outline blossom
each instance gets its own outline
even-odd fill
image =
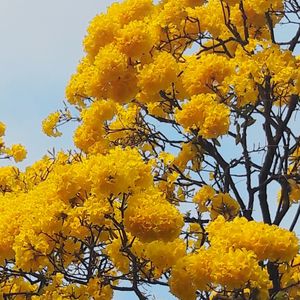
[[[253,251],[259,260],[268,259],[272,261],[280,260],[281,261],[289,261],[295,257],[299,249],[298,240],[295,233],[289,231],[278,227],[279,226],[265,224],[261,222],[251,221],[246,221],[248,219],[236,217],[233,221],[227,222],[224,217],[219,216],[216,220],[210,223],[207,229],[209,236],[209,238],[213,246],[228,247],[233,246],[239,248],[244,248]]]
[[[52,112],[48,117],[43,120],[42,125],[42,129],[45,134],[49,136],[57,137],[62,135],[63,134],[59,131],[58,131],[56,126],[60,119],[60,113],[58,112]]]
[[[159,93],[161,90],[165,90],[171,87],[171,84],[176,82],[179,69],[175,59],[172,55],[166,52],[161,52],[154,57],[153,62],[145,65],[141,70],[138,75],[138,86],[141,90],[138,96],[138,98],[145,102],[156,102],[159,98]]]
[[[148,24],[143,21],[139,21],[135,20],[126,25],[118,31],[116,38],[116,43],[121,52],[125,54],[129,57],[133,59],[141,59],[142,56],[149,54],[155,43],[156,43],[157,39],[155,28],[149,24]]]
[[[185,63],[185,68],[183,69],[182,80],[183,86],[186,90],[189,96],[191,96],[203,93],[209,93],[213,88],[217,88],[221,84],[225,78],[233,73],[233,67],[230,61],[226,57],[215,54],[208,54],[202,55],[199,59],[195,56],[188,57]]]
[[[183,105],[182,110],[177,110],[175,114],[176,119],[178,123],[188,130],[194,129],[199,130],[199,134],[208,139],[211,138],[215,138],[219,136],[227,133],[229,128],[229,108],[222,103],[218,103],[214,94],[200,94],[195,96],[191,97],[191,100]]]
[[[5,135],[5,131],[6,127],[4,123],[0,122],[0,137],[1,137]]]
[[[8,155],[12,156],[15,161],[15,162],[19,162],[25,159],[27,154],[27,152],[24,146],[20,144],[15,144],[10,147],[12,148],[7,149],[6,152]]]
[[[162,193],[158,190],[152,188],[135,194],[128,199],[128,207],[125,213],[125,219],[124,217],[125,226],[130,233],[138,237],[141,241],[150,242],[156,240],[171,241],[178,237],[183,224],[183,218],[180,212],[171,204],[167,201]]]

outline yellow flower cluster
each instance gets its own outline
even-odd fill
[[[19,189],[18,188],[18,174],[19,172],[17,168],[10,166],[6,166],[8,167],[1,167],[0,170],[0,186],[1,192],[5,193],[7,191],[11,192],[11,191]]]
[[[117,46],[120,50],[123,53],[127,56],[133,59],[140,59],[147,54],[149,54],[153,46],[157,39],[154,35],[155,31],[151,30],[151,24],[148,24],[143,21],[134,20],[124,27],[118,31],[116,38],[116,42]]]
[[[185,28],[190,35],[195,35],[199,30],[198,21],[203,32],[208,31],[213,37],[225,40],[232,36],[232,33],[226,25],[226,21],[230,20],[231,24],[233,24],[241,37],[245,38],[242,12],[239,6],[241,1],[233,0],[225,0],[221,2],[217,0],[209,0],[203,5],[199,5],[186,9],[187,13],[189,17],[197,20],[198,22],[189,22]],[[283,8],[283,0],[270,1],[272,0],[265,1],[263,0],[258,1],[250,0],[243,0],[243,7],[244,11],[247,16],[248,28],[248,33],[250,37],[269,38],[270,36],[264,17],[266,12],[271,11],[281,11]],[[279,18],[272,17],[274,25],[279,21]],[[230,45],[229,47],[230,41],[226,45],[227,50],[231,53]],[[228,3],[230,12],[224,9]]]
[[[193,201],[198,204],[198,207],[201,212],[209,211],[212,220],[216,219],[220,215],[224,216],[225,220],[229,220],[237,216],[240,210],[239,205],[236,200],[231,197],[228,193],[220,193],[216,194],[215,190],[211,186],[205,185],[194,195]]]
[[[151,0],[144,0],[140,1],[134,0],[127,0],[120,3],[115,3],[109,8],[107,13],[98,15],[93,19],[88,28],[88,34],[85,38],[84,43],[84,47],[90,58],[94,58],[97,54],[100,48],[104,46],[113,42],[118,36],[121,29],[132,21],[141,20],[145,17],[149,15],[154,8]]]
[[[207,202],[212,200],[216,192],[215,191],[212,187],[208,185],[204,185],[195,195],[193,199],[194,202],[198,204],[198,207],[200,211],[206,211],[207,209]]]
[[[176,296],[183,300],[189,300],[196,299],[196,290],[207,291],[211,290],[211,287],[223,286],[226,290],[243,289],[250,285],[265,291],[269,285],[268,273],[259,266],[255,255],[252,251],[248,251],[244,249],[238,249],[230,248],[226,251],[220,249],[216,249],[212,248],[207,250],[202,248],[198,250],[196,254],[189,254],[178,260],[172,269],[171,277],[169,281],[171,292]]]
[[[133,60],[148,56],[153,46],[159,37],[157,34],[156,26],[149,22],[149,18],[146,18],[154,7],[151,0],[138,1],[134,0],[128,0],[121,3],[114,3],[108,10],[107,14],[98,15],[91,23],[84,44],[87,55],[78,68],[77,73],[72,78],[66,90],[66,94],[70,103],[81,103],[82,99],[88,97],[107,98],[111,98],[118,102],[127,102],[133,98],[138,92],[136,81],[137,70],[131,62]]]
[[[258,99],[258,85],[264,84],[266,76],[270,76],[270,83],[273,87],[273,93],[277,104],[282,105],[288,103],[291,95],[299,93],[299,73],[296,60],[290,51],[280,49],[279,46],[265,42],[261,42],[256,39],[251,39],[246,47],[248,54],[242,47],[238,46],[233,59],[232,63],[236,65],[236,72],[226,78],[224,82],[224,90],[228,86],[232,88],[237,97],[237,103],[240,107],[250,103],[254,104]],[[250,51],[253,55],[248,55]]]
[[[24,293],[33,292],[37,289],[37,285],[33,285],[28,281],[25,280],[21,277],[14,277],[5,282],[6,283],[1,282],[0,285],[0,299],[5,299],[4,296],[5,295],[9,293]],[[22,296],[16,296],[17,300],[21,299]]]
[[[4,123],[2,122],[0,122],[0,137],[4,136],[5,134],[6,127]]]
[[[208,31],[213,37],[217,38],[221,38],[225,40],[230,36],[230,32],[224,23],[224,15],[222,7],[220,2],[216,0],[209,0],[205,5],[201,5],[191,8],[186,9],[188,17],[192,20],[197,20],[197,22],[191,22],[191,21],[186,24],[186,29],[191,36],[196,36],[199,31],[199,24],[202,32]],[[240,20],[238,6],[230,6],[232,22],[236,25],[240,25],[239,18]]]
[[[87,108],[83,109],[81,113],[82,124],[75,129],[73,140],[75,145],[80,149],[87,153],[91,152],[94,153],[104,153],[107,151],[108,147],[107,141],[104,139],[105,133],[104,126],[104,122],[113,118],[114,114],[116,110],[115,106],[113,102],[108,100],[97,100]]]
[[[150,269],[155,273],[155,278],[159,278],[164,272],[169,270],[177,261],[177,260],[186,255],[186,246],[184,241],[180,239],[176,239],[172,241],[167,242],[156,240],[152,242],[142,242],[137,237],[133,237],[129,232],[126,231],[127,243],[120,237],[113,239],[112,242],[108,244],[104,252],[109,256],[117,270],[125,274],[129,272],[130,268],[130,260],[126,249],[130,249],[130,251],[140,259],[151,263]],[[147,269],[145,269],[146,273]]]
[[[25,159],[27,155],[27,152],[24,146],[20,144],[13,144],[11,148],[7,149],[6,152],[9,156],[14,157],[12,158],[16,161],[14,162],[19,162]]]
[[[190,130],[192,129],[199,130],[199,134],[204,138],[217,138],[218,136],[226,134],[228,131],[230,122],[229,117],[229,108],[225,104],[217,102],[215,94],[201,94],[194,96],[192,96],[190,101],[183,105],[182,110],[177,110],[175,115],[176,119],[185,129]]]
[[[111,98],[117,102],[128,102],[135,98],[147,103],[160,101],[159,91],[164,90],[171,93],[176,85],[176,93],[182,98],[223,89],[230,83],[234,85],[240,104],[253,103],[257,97],[256,83],[248,75],[258,61],[266,62],[265,55],[249,55],[243,47],[244,58],[239,54],[231,60],[222,54],[212,53],[178,57],[178,51],[184,52],[185,47],[189,46],[189,41],[184,37],[184,33],[194,36],[207,31],[217,38],[229,39],[224,45],[225,52],[235,54],[238,44],[232,40],[232,32],[226,27],[224,17],[230,18],[242,38],[244,37],[244,18],[239,7],[239,1],[226,1],[230,6],[230,16],[224,16],[223,5],[219,0],[199,1],[187,1],[170,0],[154,5],[151,0],[138,1],[134,0],[127,0],[120,3],[115,3],[108,9],[107,13],[96,16],[89,26],[84,44],[87,55],[78,67],[77,73],[72,77],[66,91],[67,97],[70,103],[82,104],[82,99],[91,97],[100,98]],[[258,40],[267,27],[262,28],[260,20],[269,9],[278,10],[282,9],[282,1],[261,1],[257,3],[250,0],[244,2],[245,13],[249,15],[250,24],[249,28],[250,34]],[[283,65],[275,56],[276,65],[270,62],[270,66],[278,65],[276,81],[281,80],[289,82],[290,66]],[[247,55],[252,67],[245,64],[246,74],[242,69],[241,63]],[[205,48],[214,46],[209,40]],[[246,95],[241,94],[246,90]]]
[[[281,265],[279,270],[282,275],[281,279],[281,283],[284,289],[288,291],[289,299],[293,299],[294,300],[298,299],[300,296],[300,255],[298,254],[291,262],[287,264]]]
[[[212,277],[212,281],[220,284],[224,286],[230,290],[237,288],[242,287],[249,282],[254,286],[266,289],[269,283],[268,273],[258,265],[257,259],[255,255],[252,251],[248,251],[244,249],[238,249],[230,248],[225,252],[215,250],[218,252],[215,255],[217,259],[213,260],[212,267],[213,272]]]
[[[49,175],[45,172],[43,181],[32,179],[31,174],[38,175],[38,166],[30,169],[20,175],[19,181],[25,183],[20,188],[17,195],[11,192],[0,196],[0,210],[3,215],[0,227],[0,257],[1,261],[15,256],[16,264],[25,270],[34,269],[38,270],[42,266],[51,264],[46,257],[56,245],[50,237],[60,231],[83,239],[89,232],[80,221],[84,217],[86,221],[98,225],[111,224],[104,217],[114,211],[107,199],[113,194],[118,197],[120,193],[129,193],[132,189],[138,193],[137,187],[144,189],[153,185],[150,166],[144,163],[136,150],[115,148],[106,155],[98,155],[82,161],[68,163],[68,160],[58,160],[52,168],[47,166],[48,162],[44,160],[45,170],[51,171]],[[165,231],[174,226],[177,235],[181,225],[179,221],[181,216],[163,197],[161,201],[166,201],[167,212],[174,212],[174,218],[173,225],[168,223],[170,216],[161,216],[161,224],[157,223],[155,229],[159,234],[166,235]],[[9,178],[3,178],[1,184],[8,186],[11,182],[5,182]],[[14,170],[5,169],[11,173],[10,177],[14,178]],[[61,216],[66,216],[68,220],[61,222]],[[142,213],[147,219],[147,207]],[[32,185],[26,180],[33,180],[36,184]],[[135,215],[133,211],[130,215],[135,221]],[[90,194],[95,196],[86,197]],[[33,188],[28,191],[28,187]],[[139,234],[143,234],[141,229]],[[147,204],[151,206],[152,202]]]
[[[122,242],[120,238],[114,238],[110,244],[108,244],[104,252],[108,255],[114,264],[115,268],[119,271],[125,274],[129,272],[130,266],[130,261],[128,257],[122,251],[123,247]],[[133,246],[135,247],[138,241],[134,241]]]
[[[146,190],[135,194],[128,199],[128,207],[125,213],[124,223],[127,230],[133,235],[138,237],[141,241],[150,242],[156,240],[171,241],[178,237],[184,224],[182,216],[178,210],[164,198],[164,195],[158,190],[153,188],[153,189]]]
[[[46,289],[42,290],[43,294],[41,295],[36,295],[32,296],[33,300],[64,299],[70,299],[74,298],[82,300],[92,297],[92,299],[99,300],[105,300],[113,298],[113,291],[109,285],[105,285],[97,278],[91,278],[87,284],[88,285],[84,285],[72,284],[65,286],[64,283],[64,275],[58,272],[53,279],[52,283]]]
[[[225,56],[221,56],[216,54],[208,54],[204,55],[201,55],[199,59],[195,56],[188,57],[185,63],[184,70],[182,76],[182,82],[183,86],[187,92],[190,97],[194,95],[205,93],[209,93],[220,86],[226,77],[232,74],[234,70],[231,61],[226,58]]]
[[[85,38],[84,43],[84,47],[90,58],[93,59],[97,54],[100,48],[114,41],[116,34],[120,28],[119,24],[110,18],[112,17],[107,14],[99,14],[91,21],[87,30],[89,34]]]
[[[99,52],[95,58],[93,64],[89,64],[87,59],[83,60],[81,67],[78,68],[78,73],[73,76],[66,91],[67,97],[71,103],[79,103],[81,98],[89,97],[102,98],[111,98],[118,102],[123,102],[131,100],[136,95],[137,89],[135,84],[136,80],[136,75],[133,67],[128,65],[126,54],[121,53],[119,49],[113,44],[108,44],[99,50]]]
[[[27,156],[27,152],[24,146],[20,144],[14,144],[10,147],[6,147],[5,144],[5,142],[3,140],[3,136],[5,135],[6,127],[4,123],[2,122],[0,122],[0,157],[1,159],[4,155],[5,158],[13,158],[16,163],[19,162],[23,161],[26,157]]]
[[[49,136],[57,137],[62,135],[62,133],[58,131],[57,127],[56,127],[58,123],[60,120],[60,113],[58,112],[54,112],[47,116],[48,117],[44,119],[42,123],[42,129],[45,134]]]
[[[259,293],[259,299],[269,299],[268,290],[270,283],[269,276],[266,269],[259,266],[259,261],[263,260],[278,261],[284,262],[280,270],[283,274],[282,281],[285,286],[292,283],[299,284],[298,256],[296,256],[299,250],[298,241],[295,234],[273,225],[269,225],[253,221],[248,221],[244,218],[236,218],[232,221],[226,221],[224,217],[219,216],[216,220],[210,223],[206,229],[210,244],[209,248],[201,248],[197,250],[195,254],[188,254],[179,259],[172,268],[171,277],[169,281],[171,292],[181,299],[196,299],[196,291],[209,291],[214,287],[222,286],[227,292],[236,289],[242,289],[246,291],[249,287],[257,289]],[[196,199],[203,199],[214,196],[214,190],[208,186],[204,186],[197,195]],[[291,285],[289,296],[297,297],[297,288]]]
[[[153,183],[151,172],[151,164],[145,164],[142,159],[137,150],[128,148],[126,149],[116,148],[109,152],[108,160],[105,156],[96,156],[89,159],[89,163],[90,168],[89,173],[90,179],[93,183],[92,191],[97,195],[101,195],[108,196],[112,194],[117,195],[120,193],[127,193],[131,191],[138,191],[150,187]]]
[[[251,0],[246,0],[245,2],[246,10],[247,8],[249,9],[251,8],[256,14],[261,15],[270,10],[278,11],[283,9],[283,1],[281,0],[261,0],[257,1]]]
[[[294,258],[299,250],[298,240],[295,234],[279,227],[275,225],[270,225],[237,217],[233,221],[227,222],[224,217],[220,216],[215,221],[210,223],[207,229],[211,243],[213,247],[228,248],[232,246],[239,248],[244,248],[254,252],[259,260],[268,259],[272,261],[289,261]]]
[[[176,82],[177,76],[179,72],[179,69],[175,59],[172,55],[166,52],[161,52],[154,57],[153,62],[145,65],[140,72],[138,76],[138,86],[141,91],[138,95],[138,99],[144,102],[153,102],[159,100],[159,93],[161,90],[165,90],[171,87],[171,84]]]
[[[154,9],[153,1],[149,0],[126,0],[119,3],[113,3],[108,9],[107,14],[113,17],[117,23],[119,23],[122,27],[127,24],[134,20],[142,20],[146,17],[149,17]]]
[[[158,241],[158,240],[145,244],[144,245],[144,251],[143,256],[151,261],[154,266],[159,270],[159,274],[167,270],[173,266],[180,258],[186,255],[186,246],[184,241],[180,239],[176,239],[169,242]]]
[[[175,295],[180,299],[185,300],[192,300],[196,299],[196,290],[207,290],[209,289],[208,285],[210,282],[211,277],[210,260],[208,251],[200,249],[197,254],[193,254],[185,256],[177,261],[177,263],[173,266],[171,276],[169,283],[171,292]]]
[[[127,106],[127,107],[119,105],[116,106],[116,118],[109,126],[109,132],[108,139],[111,141],[120,143],[125,145],[129,145],[133,144],[135,140],[140,141],[139,138],[138,133],[140,117],[139,115],[140,109],[139,107],[133,104]]]

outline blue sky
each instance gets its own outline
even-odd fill
[[[64,90],[70,76],[75,70],[77,64],[82,55],[82,41],[89,22],[99,11],[104,11],[109,4],[113,2],[108,0],[53,0],[49,1],[35,0],[0,0],[0,36],[1,40],[0,61],[0,120],[6,123],[7,127],[6,140],[8,144],[19,142],[25,145],[28,150],[28,158],[21,166],[32,163],[55,145],[58,149],[72,145],[70,134],[71,130],[67,131],[64,138],[55,140],[44,135],[41,131],[41,120],[51,112],[61,107],[64,96]]]

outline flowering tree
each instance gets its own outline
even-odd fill
[[[300,7],[297,0],[163,0],[156,4],[149,0],[127,0],[110,6],[106,13],[98,15],[91,21],[84,43],[86,55],[79,64],[66,89],[67,107],[49,115],[43,122],[43,131],[50,136],[60,136],[59,125],[73,121],[79,123],[73,135],[76,150],[49,154],[21,172],[17,167],[0,167],[0,299],[112,299],[114,291],[133,292],[138,299],[150,299],[153,285],[161,286],[180,299],[300,299],[300,265],[299,242],[295,232],[300,212],[300,144],[299,131],[300,59],[295,55],[300,35]],[[7,148],[1,140],[0,153],[2,158],[12,157],[19,162],[27,153],[20,144]],[[280,26],[290,32],[283,41],[277,32]],[[5,134],[5,125],[0,123],[0,137]]]

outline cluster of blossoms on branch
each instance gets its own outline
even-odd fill
[[[299,242],[295,230],[300,213],[300,139],[296,119],[299,108],[300,80],[300,59],[294,53],[299,43],[300,29],[288,41],[280,41],[274,26],[300,26],[300,5],[294,0],[162,0],[155,4],[150,0],[127,0],[110,5],[106,13],[97,15],[90,23],[84,42],[85,56],[79,64],[66,89],[67,107],[51,114],[42,123],[44,134],[55,137],[60,136],[59,126],[72,121],[78,122],[73,137],[76,151],[51,153],[22,171],[15,167],[0,167],[0,299],[96,299],[112,299],[115,291],[130,292],[140,299],[149,299],[153,285],[168,288],[179,300],[240,299],[246,300],[289,299],[297,300],[300,296],[300,263]],[[25,150],[19,146],[5,149],[0,140],[0,151],[18,161],[25,157]],[[280,227],[287,214],[294,211],[290,226]],[[4,134],[4,126],[0,123],[0,137]],[[277,198],[274,189],[280,191]]]
[[[13,158],[15,162],[19,162],[25,159],[27,154],[27,152],[24,146],[20,144],[14,144],[10,147],[8,147],[6,146],[4,141],[3,138],[5,135],[6,127],[4,123],[0,122],[0,159]]]

